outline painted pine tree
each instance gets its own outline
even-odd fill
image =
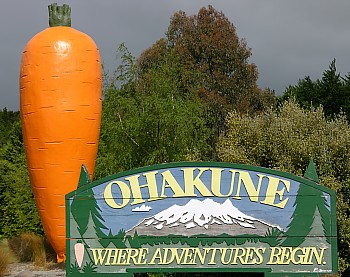
[[[298,246],[305,241],[305,239],[309,234],[312,228],[316,226],[313,224],[315,220],[315,216],[319,215],[321,217],[322,225],[321,230],[314,230],[314,234],[324,235],[328,243],[330,243],[330,225],[331,223],[329,206],[323,192],[316,188],[300,183],[294,205],[295,209],[291,221],[287,227],[288,229],[284,236],[288,237],[282,243],[283,246]],[[307,169],[304,175],[304,177],[318,183],[318,178],[313,161],[311,160]]]
[[[88,229],[90,217],[93,223],[95,231],[98,238],[105,238],[106,236],[103,230],[109,229],[103,224],[104,220],[100,213],[102,211],[98,205],[93,192],[91,188],[88,188],[84,191],[79,193],[79,196],[74,196],[71,206],[71,211],[72,215],[78,226],[78,231],[82,238]],[[83,164],[81,171],[78,187],[81,187],[91,182],[87,170]],[[102,246],[106,247],[110,243],[102,239],[100,242]]]

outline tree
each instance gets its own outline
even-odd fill
[[[8,137],[6,143],[2,149],[0,149],[0,203],[0,236],[9,237],[13,237],[24,232],[33,232],[39,234],[43,234],[43,231],[40,219],[35,203],[29,180],[29,175],[27,170],[21,131],[21,125],[18,119],[11,127],[7,126],[8,130]]]
[[[243,115],[233,112],[229,114],[227,121],[227,133],[219,140],[218,152],[220,159],[226,162],[251,164],[275,169],[302,176],[311,158],[314,160],[320,179],[320,183],[336,191],[337,197],[336,207],[337,211],[339,266],[341,273],[350,267],[350,155],[350,127],[344,115],[340,114],[331,120],[326,120],[322,107],[305,110],[293,101],[289,101],[282,104],[279,110],[270,110],[263,114],[253,116]],[[313,204],[321,215],[326,214],[324,202],[322,198],[319,202]]]
[[[256,66],[248,61],[252,51],[247,46],[246,41],[238,38],[235,28],[225,15],[221,12],[216,11],[211,5],[200,9],[197,15],[188,16],[182,11],[176,12],[172,17],[167,33],[167,42],[169,49],[175,49],[176,54],[180,57],[181,61],[189,70],[197,72],[200,78],[200,86],[210,91],[214,91],[218,94],[226,98],[229,102],[233,103],[244,100],[239,100],[243,95],[256,88],[257,72]]]
[[[119,49],[121,54],[122,62],[113,78],[105,88],[103,106],[103,115],[99,151],[95,177],[104,177],[116,172],[151,164],[192,159],[200,159],[208,150],[207,140],[208,134],[203,115],[206,109],[201,103],[190,95],[182,95],[178,93],[178,80],[174,72],[181,69],[182,65],[175,62],[152,66],[142,78],[139,77],[137,65],[128,50],[122,45]]]
[[[295,98],[296,100],[302,107],[310,109],[312,106],[316,107],[320,105],[320,100],[319,91],[317,87],[317,84],[314,83],[309,76],[307,76],[303,79],[298,81],[298,84],[295,86],[291,86],[291,85],[287,88],[282,97],[283,101],[284,100]]]
[[[9,132],[12,128],[11,128],[14,123],[18,121],[19,121],[19,112],[8,111],[5,107],[3,110],[0,110],[0,148],[4,146],[5,145],[8,138]]]
[[[336,60],[334,59],[330,64],[328,69],[324,71],[321,79],[314,81],[308,76],[299,81],[297,85],[288,87],[282,96],[282,100],[285,101],[286,99],[295,98],[298,103],[304,108],[317,107],[322,104],[326,117],[334,117],[342,111],[347,115],[348,121],[350,118],[350,109],[349,100],[350,96],[349,75],[341,77],[336,68]]]
[[[213,148],[224,127],[224,121],[228,112],[235,109],[242,113],[251,112],[259,112],[270,106],[275,104],[275,96],[270,90],[262,91],[256,84],[258,73],[256,65],[248,61],[251,56],[251,50],[244,39],[240,39],[236,33],[236,29],[226,16],[209,5],[200,9],[197,15],[188,16],[184,11],[177,11],[171,18],[166,37],[159,40],[151,47],[142,53],[138,60],[140,68],[140,79],[155,65],[163,64],[175,59],[182,65],[182,71],[177,71],[178,93],[184,94],[192,92],[208,107],[207,120],[207,125],[211,130],[210,144]],[[212,158],[215,158],[215,152]]]

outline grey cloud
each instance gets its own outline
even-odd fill
[[[72,26],[90,35],[96,42],[100,49],[102,59],[107,67],[112,71],[116,66],[116,50],[119,44],[124,42],[133,55],[137,56],[145,49],[149,47],[166,32],[171,15],[178,10],[183,10],[189,15],[196,13],[202,6],[213,5],[217,10],[221,10],[235,26],[238,34],[241,38],[245,38],[252,51],[251,61],[255,63],[259,70],[259,84],[262,88],[269,87],[281,94],[289,84],[294,84],[301,78],[308,74],[312,78],[320,78],[322,73],[326,69],[333,58],[337,58],[337,68],[343,76],[350,71],[350,57],[348,53],[350,42],[350,18],[348,14],[350,7],[350,0],[337,0],[333,1],[323,0],[263,0],[218,0],[214,1],[162,0],[72,0],[67,2],[72,8]],[[2,4],[0,20],[0,82],[1,86],[0,95],[0,109],[6,107],[12,110],[19,110],[18,77],[22,50],[29,39],[37,33],[47,27],[47,5],[53,1],[41,0],[32,1],[20,0],[5,1]]]

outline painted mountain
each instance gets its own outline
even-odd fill
[[[174,205],[158,213],[151,217],[146,218],[127,232],[127,234],[132,235],[137,231],[138,235],[159,236],[165,236],[170,234],[175,235],[179,235],[190,236],[204,234],[215,236],[223,234],[227,234],[233,236],[248,234],[265,235],[269,228],[277,228],[281,230],[278,226],[270,224],[250,216],[243,213],[233,205],[229,198],[222,204],[214,201],[209,198],[202,201],[194,199],[190,200],[186,205]]]

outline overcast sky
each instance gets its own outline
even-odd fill
[[[201,7],[211,4],[216,10],[223,12],[234,25],[240,38],[245,38],[252,51],[251,61],[257,65],[259,72],[258,84],[262,88],[268,87],[281,95],[287,86],[296,83],[307,75],[314,79],[321,78],[323,71],[327,69],[331,61],[335,58],[338,71],[343,76],[350,72],[350,0],[219,0],[215,1],[189,0],[67,0],[58,4],[68,3],[72,8],[72,27],[84,32],[94,39],[100,50],[102,61],[108,69],[113,70],[116,66],[116,50],[119,44],[124,42],[133,55],[137,56],[165,34],[172,14],[181,9],[188,15],[196,14]],[[37,0],[2,0],[0,12],[0,109],[19,110],[19,91],[18,78],[22,51],[28,41],[36,34],[48,26],[48,18],[47,5],[55,1]]]

